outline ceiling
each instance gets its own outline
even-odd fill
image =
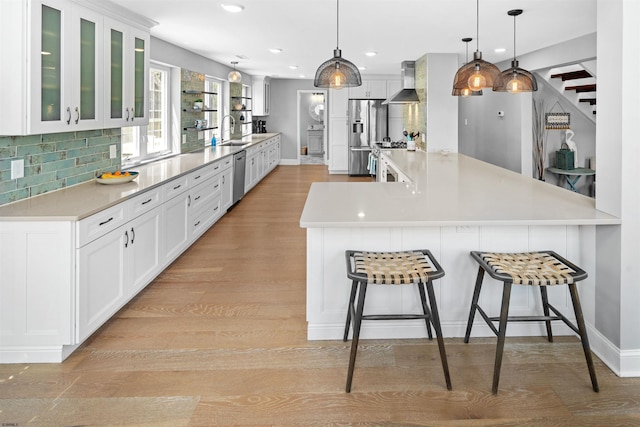
[[[313,78],[318,65],[332,57],[336,42],[336,0],[112,0],[115,4],[158,22],[151,30],[151,35],[223,64],[238,61],[237,69],[251,75],[264,75],[283,78]],[[476,0],[341,0],[339,4],[339,45],[343,57],[366,69],[361,71],[362,75],[398,74],[402,60],[414,60],[427,53],[457,53],[464,59],[466,45],[460,40],[464,37],[474,37],[468,48],[470,57],[476,49]],[[513,17],[506,15],[509,9],[523,9],[524,13],[517,18],[517,55],[523,54],[596,31],[596,0],[481,0],[479,19],[480,48],[484,59],[495,63],[511,59],[513,55]],[[243,4],[244,11],[234,14],[221,9],[221,3]],[[277,54],[270,53],[269,48],[281,48],[284,52]],[[505,53],[495,53],[494,48],[507,48]],[[373,57],[364,56],[370,50],[378,53]]]

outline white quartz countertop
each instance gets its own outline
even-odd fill
[[[207,147],[190,153],[182,154],[126,169],[140,172],[135,180],[128,183],[113,185],[100,184],[94,180],[6,205],[0,206],[0,221],[70,221],[82,219],[180,176],[240,151],[252,145],[257,144],[279,134],[277,133],[265,133],[244,137],[240,140],[247,143],[243,146],[231,146],[219,145],[215,147]]]
[[[522,175],[457,153],[427,153],[423,151],[383,150],[382,155],[413,182],[406,183],[352,182],[312,184],[300,221],[302,228],[333,227],[467,226],[494,225],[581,225],[620,224],[620,219],[596,209],[594,199]]]

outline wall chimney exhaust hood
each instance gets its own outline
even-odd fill
[[[419,103],[419,98],[415,88],[415,61],[403,61],[401,64],[401,69],[402,89],[398,92],[383,102],[383,104],[404,104]]]

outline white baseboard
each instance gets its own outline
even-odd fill
[[[29,363],[59,363],[65,360],[79,345],[71,346],[40,346],[36,347],[22,346],[18,346],[7,348],[3,348],[0,352],[0,364]]]

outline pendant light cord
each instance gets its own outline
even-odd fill
[[[514,32],[513,30],[514,36],[513,34],[514,42],[514,62],[516,59],[516,19],[517,15],[514,15]]]
[[[339,49],[339,0],[336,0],[337,7],[337,11],[336,16],[337,16],[336,35],[336,49]]]
[[[477,31],[476,38],[477,46],[476,50],[479,51],[479,0],[477,0],[477,11],[476,15],[477,21],[477,26],[476,24]]]

